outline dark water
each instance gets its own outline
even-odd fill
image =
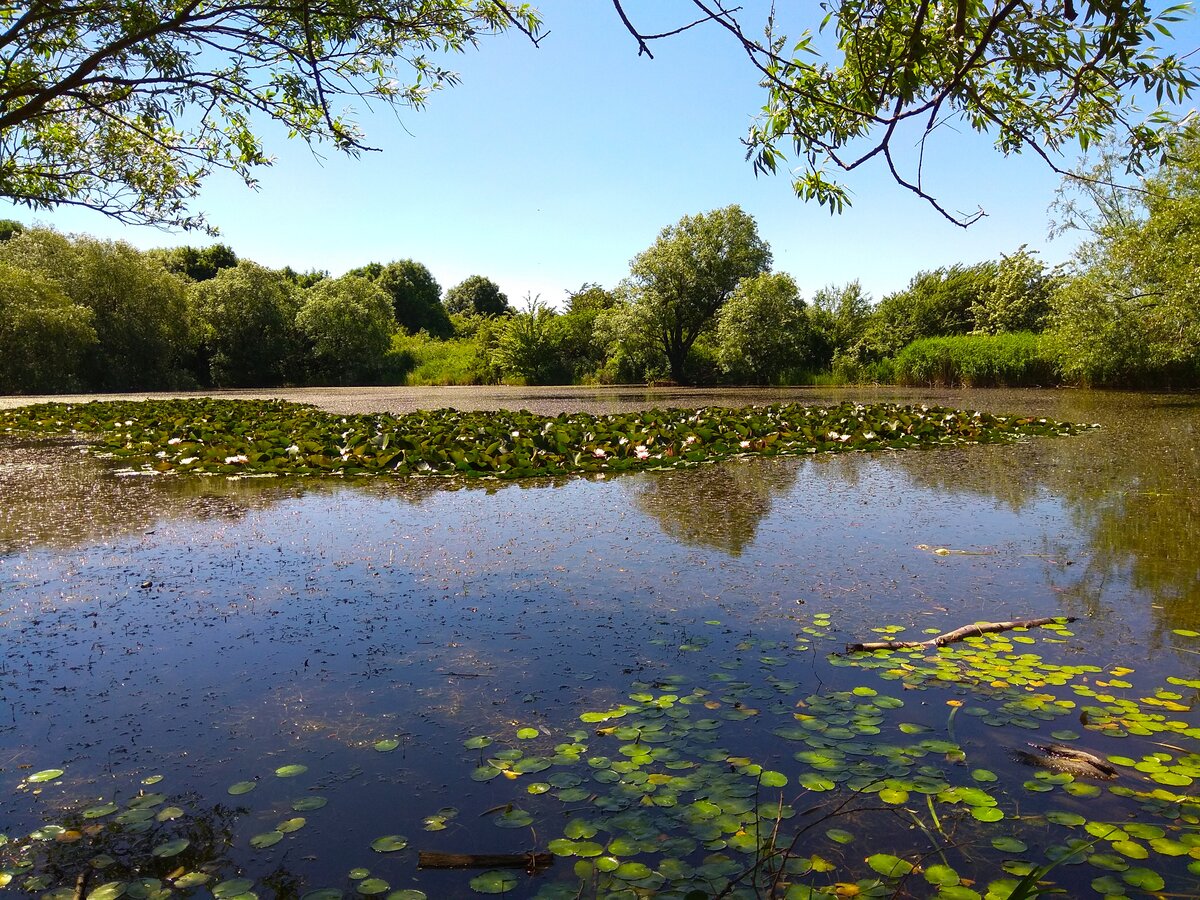
[[[472,896],[469,873],[417,870],[415,851],[514,852],[545,848],[595,797],[568,802],[526,787],[558,772],[592,774],[585,763],[478,783],[469,777],[485,756],[505,746],[552,758],[561,743],[588,743],[584,757],[616,754],[618,741],[578,717],[627,702],[631,692],[688,694],[753,718],[724,718],[717,746],[789,776],[781,798],[802,811],[837,796],[800,787],[802,746],[771,734],[819,699],[859,685],[903,695],[903,721],[947,739],[948,698],[973,703],[973,683],[902,692],[870,672],[831,664],[831,653],[885,625],[944,631],[976,620],[1078,615],[1068,637],[1035,647],[1050,662],[1129,671],[1131,698],[1156,697],[1166,678],[1200,678],[1200,641],[1175,632],[1200,629],[1200,397],[1058,392],[926,394],[931,402],[1103,424],[1079,437],[899,454],[753,460],[617,478],[519,484],[122,478],[72,445],[0,444],[0,829],[13,843],[43,824],[87,825],[79,810],[156,791],[184,812],[132,837],[111,826],[71,842],[50,836],[4,891],[25,896],[116,880],[135,859],[145,877],[207,871],[209,884],[175,893],[204,897],[217,882],[244,875],[259,897],[294,897],[323,886],[354,893],[353,867],[432,897]],[[1109,821],[1155,821],[1173,838],[1196,830],[1186,801],[1161,818],[1105,793],[1089,799],[1022,791],[1033,770],[1011,760],[1011,750],[1072,726],[1086,749],[1138,759],[1165,746],[1176,761],[1197,750],[1194,688],[1180,687],[1171,709],[1174,731],[1121,737],[1082,727],[1078,711],[1032,730],[956,716],[949,729],[972,767],[994,769],[1009,821],[977,835],[974,821],[930,835],[924,796],[839,819],[813,832],[812,845],[840,869],[800,880],[817,886],[872,877],[862,860],[880,850],[951,865],[982,895],[1012,854],[991,849],[990,837],[1021,833],[1033,849],[1016,856],[1040,864],[1039,848],[1067,836],[1032,820],[1049,802]],[[575,896],[580,884],[568,856],[538,876],[519,875],[512,896]],[[1127,861],[1160,872],[1175,897],[1200,892],[1189,852]],[[1047,876],[1086,896],[1106,874],[1136,894],[1121,872],[1093,864],[1063,865]],[[249,840],[298,815],[307,822],[272,846],[255,850]],[[937,889],[918,874],[884,892],[931,896]],[[151,857],[146,851],[179,834],[192,841],[178,856]],[[373,853],[372,840],[402,833],[410,847],[398,853]],[[426,831],[422,820],[446,806],[459,810],[444,830]],[[512,806],[532,813],[531,826],[495,828]],[[654,893],[653,881],[600,890],[600,897]],[[295,813],[291,801],[314,793],[330,800],[324,809]],[[839,822],[858,838],[844,847],[821,836]],[[1146,792],[1159,787],[1131,768],[1121,782]],[[66,770],[42,786],[22,782],[32,771]],[[620,857],[655,865],[663,858],[646,847]],[[738,853],[715,845],[681,855],[698,867],[708,852]],[[485,752],[462,746],[477,734],[497,739]],[[235,797],[225,789],[241,780],[258,780],[255,790]],[[103,851],[116,859],[106,874],[89,861]],[[272,774],[289,763],[308,767],[293,779]],[[722,696],[730,672],[741,686]]]

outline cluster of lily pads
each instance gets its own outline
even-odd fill
[[[16,840],[0,833],[0,888],[11,886],[43,900],[115,900],[121,896],[141,900],[164,900],[205,889],[215,900],[259,900],[255,880],[238,874],[226,875],[231,867],[226,856],[233,845],[232,822],[251,810],[218,806],[203,812],[186,798],[171,797],[157,790],[162,774],[143,779],[136,795],[123,804],[110,800],[69,812],[60,823],[45,825]],[[427,894],[417,889],[395,889],[365,867],[354,867],[346,875],[354,894],[393,900],[425,900]],[[251,836],[244,844],[255,852],[266,852],[309,824],[304,814],[282,819],[274,828]],[[34,772],[23,779],[18,789],[35,792],[59,783],[67,773],[61,767]],[[368,847],[376,854],[393,854],[408,847],[408,837],[390,833],[374,839]],[[328,798],[307,791],[290,802],[292,812],[306,814],[325,808]],[[312,889],[303,895],[304,900],[340,900],[347,892],[338,887]],[[244,798],[260,785],[258,777],[233,783],[225,791],[229,797]],[[304,775],[309,769],[298,763],[275,767],[274,778],[291,779]],[[447,808],[426,820],[427,830],[439,830],[457,811]]]
[[[1041,641],[1051,648],[1071,636],[1064,624],[1038,636],[1022,631],[971,638],[961,647],[832,657],[841,665],[881,671],[881,685],[804,694],[798,683],[775,677],[783,646],[747,639],[738,649],[760,652],[741,664],[727,663],[703,685],[675,675],[640,685],[626,702],[580,715],[584,726],[543,753],[531,752],[525,740],[497,752],[491,736],[472,737],[465,746],[480,751],[472,778],[522,780],[530,797],[555,797],[566,809],[561,834],[544,845],[554,855],[572,860],[576,879],[541,886],[538,898],[670,896],[685,897],[886,897],[900,892],[956,900],[1034,896],[1046,888],[1058,866],[1087,866],[1092,890],[1105,898],[1163,890],[1169,874],[1187,894],[1200,888],[1200,800],[1176,790],[1200,775],[1200,755],[1175,746],[1134,757],[1107,756],[1125,777],[1109,784],[1049,768],[1035,768],[1017,780],[978,765],[954,735],[954,715],[960,710],[990,725],[1034,729],[1070,713],[1093,735],[1156,735],[1168,730],[1176,741],[1200,737],[1200,731],[1152,711],[1176,691],[1158,689],[1136,700],[1103,692],[1133,690],[1128,668],[1053,664],[1031,650]],[[937,686],[973,699],[949,698],[944,731],[906,717],[904,691]],[[764,728],[793,749],[757,760],[732,749],[739,727],[743,739],[760,747]],[[507,827],[548,823],[515,797],[495,823]],[[793,651],[828,637],[829,616],[817,616],[802,630]],[[1061,727],[1050,736],[1057,742],[1078,742],[1081,734]],[[973,873],[998,869],[1007,876],[976,884]],[[895,682],[899,693],[883,693],[885,681]],[[1081,701],[1053,693],[1063,687]]]
[[[370,474],[517,477],[603,472],[688,465],[745,454],[774,455],[853,450],[868,451],[1003,441],[1034,435],[1067,435],[1088,427],[1043,419],[961,411],[939,407],[849,403],[820,407],[781,405],[736,409],[656,410],[600,415],[577,413],[548,417],[524,411],[463,412],[447,409],[394,416],[386,414],[340,416],[313,407],[280,401],[197,398],[75,404],[47,403],[0,412],[0,434],[86,435],[98,452],[124,462],[138,471],[236,475]]]
[[[1171,677],[1164,686],[1139,686],[1130,667],[1057,662],[1074,637],[1065,624],[977,636],[944,648],[835,653],[832,616],[816,613],[787,641],[746,638],[706,676],[671,674],[638,683],[619,701],[580,713],[578,727],[557,733],[528,725],[463,741],[472,780],[492,783],[503,801],[482,813],[483,820],[524,837],[502,843],[551,854],[561,862],[541,877],[503,868],[462,875],[464,891],[558,899],[573,897],[885,897],[899,894],[957,900],[995,900],[1033,896],[1059,883],[1109,899],[1160,891],[1190,895],[1200,890],[1200,801],[1187,790],[1200,775],[1199,729],[1186,722],[1200,681]],[[99,873],[89,898],[163,898],[201,888],[224,900],[251,900],[267,887],[229,870],[230,861],[189,841],[183,804],[156,792],[157,775],[129,802],[91,804],[0,849],[0,881],[52,900],[73,896],[75,880],[53,881],[48,871],[74,872],[61,854],[78,847],[77,862]],[[1078,746],[1100,755],[1121,774],[1113,780],[1090,778],[1045,765],[999,764],[996,744],[1024,747],[1026,737]],[[267,853],[304,828],[326,799],[307,790],[291,804],[294,815],[238,844],[246,852]],[[796,663],[816,653],[865,678],[852,687],[814,689],[791,677]],[[365,868],[355,868],[347,888],[315,888],[306,900],[336,900],[349,892],[395,900],[421,900],[419,889],[395,890]],[[393,833],[373,839],[369,850],[411,860],[410,839]],[[63,778],[63,769],[48,769],[26,776],[20,789],[36,791]],[[997,741],[982,742],[957,737],[967,721],[996,729]],[[452,806],[424,817],[424,830],[438,832],[460,815]],[[251,777],[226,788],[240,802],[263,782]],[[1122,756],[1104,751],[1114,737],[1141,748]],[[296,763],[274,769],[276,778],[299,778],[308,770]],[[395,749],[395,738],[382,737],[362,747],[383,754]],[[706,639],[694,633],[675,649],[701,649]],[[901,633],[901,626],[880,626],[884,635]]]

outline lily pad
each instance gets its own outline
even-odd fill
[[[372,850],[381,853],[387,853],[402,850],[407,847],[409,842],[407,837],[396,834],[379,837],[371,843]]]
[[[511,871],[501,870],[489,870],[473,878],[468,882],[471,889],[479,893],[488,894],[502,894],[514,890],[519,883],[519,877]]]

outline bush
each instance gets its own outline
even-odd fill
[[[1038,336],[1027,332],[996,335],[972,335],[918,340],[906,347],[895,359],[895,378],[898,383],[913,386],[1015,387],[1047,385],[1059,381],[1054,362]]]
[[[832,384],[891,384],[895,382],[895,367],[893,358],[886,358],[870,361],[863,361],[851,352],[836,354],[832,362]]]
[[[513,374],[523,379],[525,383],[534,385],[556,383],[561,383],[567,379],[560,352],[561,336],[556,312],[536,298],[527,298],[526,309],[507,319],[499,333],[492,360],[506,374]]]

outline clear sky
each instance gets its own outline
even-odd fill
[[[879,164],[853,175],[853,207],[838,217],[795,198],[785,177],[755,177],[740,141],[764,97],[753,70],[729,36],[715,27],[700,28],[654,45],[655,59],[642,58],[607,0],[543,0],[538,4],[550,33],[537,48],[517,33],[484,39],[479,49],[454,58],[463,83],[436,94],[423,111],[358,110],[370,144],[383,150],[353,160],[325,147],[320,160],[304,145],[267,130],[275,165],[261,171],[258,192],[223,174],[211,178],[198,203],[238,255],[271,266],[329,270],[334,276],[366,262],[413,258],[428,266],[445,290],[473,273],[489,276],[518,307],[527,293],[560,305],[567,291],[590,281],[613,287],[628,271],[628,261],[682,216],[737,203],[750,213],[774,252],[776,270],[792,273],[807,298],[824,284],[859,279],[876,300],[901,287],[919,270],[996,258],[1026,243],[1050,263],[1067,259],[1074,244],[1069,237],[1047,242],[1047,211],[1059,179],[1036,157],[1003,158],[978,135],[952,133],[924,167],[951,210],[985,209],[988,217],[964,231],[891,181]],[[66,209],[35,214],[23,208],[0,208],[0,215],[148,247],[210,243],[205,236],[123,226],[92,212]],[[650,30],[692,20],[693,6],[682,0],[627,0],[630,16]],[[1194,20],[1179,30],[1180,44],[1198,34]],[[752,18],[762,0],[748,0],[746,22]],[[806,15],[816,15],[816,4],[800,4]]]

